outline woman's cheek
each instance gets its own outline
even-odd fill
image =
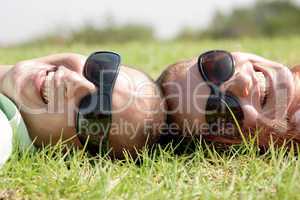
[[[242,108],[244,113],[244,117],[243,126],[246,128],[255,128],[257,124],[257,121],[259,114],[255,108],[254,107],[254,106],[247,104],[249,105],[243,105]]]

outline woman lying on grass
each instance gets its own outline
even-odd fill
[[[164,121],[163,107],[161,94],[155,83],[145,74],[135,69],[120,65],[120,56],[111,52],[98,52],[90,56],[87,60],[84,56],[76,54],[59,54],[20,62],[11,66],[0,66],[0,126],[1,130],[0,139],[0,164],[4,164],[12,150],[12,145],[18,144],[22,150],[33,144],[32,150],[49,144],[54,144],[61,140],[73,146],[82,148],[85,144],[90,152],[97,153],[101,150],[111,149],[110,155],[117,158],[122,158],[124,150],[133,156],[147,144],[153,143],[159,135],[159,127]],[[13,143],[11,137],[15,138]]]
[[[245,139],[253,139],[262,147],[268,147],[272,141],[277,145],[282,145],[285,143],[289,145],[293,142],[300,143],[300,68],[296,67],[289,69],[281,64],[266,59],[255,55],[244,53],[232,53],[217,50],[207,52],[196,58],[176,63],[167,68],[158,80],[161,86],[167,102],[168,108],[168,120],[170,124],[178,125],[178,133],[182,133],[184,136],[193,135],[200,135],[205,139],[218,142],[225,144],[235,144],[240,143]]]

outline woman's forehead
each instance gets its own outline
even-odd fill
[[[188,117],[192,119],[197,119],[198,122],[205,122],[205,110],[208,98],[210,95],[211,91],[209,87],[202,77],[195,62],[192,66],[190,66],[186,74],[186,78],[185,83],[182,84],[183,88],[182,89],[184,94],[182,97],[182,101],[181,101],[183,105],[186,105],[185,109],[186,117]]]

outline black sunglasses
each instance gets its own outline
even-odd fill
[[[198,68],[202,77],[207,83],[211,90],[211,93],[207,101],[206,108],[206,121],[209,125],[215,123],[219,120],[223,123],[236,126],[234,118],[235,117],[241,127],[244,115],[238,98],[228,91],[224,94],[219,90],[219,86],[223,83],[228,80],[233,76],[235,69],[235,65],[234,60],[232,56],[229,52],[221,50],[212,50],[214,51],[209,51],[200,55],[198,59]]]
[[[76,125],[77,135],[82,145],[86,145],[87,150],[92,154],[96,154],[108,150],[108,134],[110,129],[112,117],[112,94],[116,78],[117,78],[121,61],[121,56],[113,52],[102,51],[94,53],[88,57],[84,67],[83,75],[97,87],[97,91],[87,95],[80,100],[77,116]]]

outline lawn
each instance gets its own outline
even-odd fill
[[[300,199],[300,162],[297,155],[282,148],[278,149],[271,148],[266,152],[261,152],[252,144],[243,144],[223,149],[215,147],[211,144],[201,143],[195,140],[190,144],[171,144],[164,146],[157,145],[153,149],[144,151],[139,157],[139,162],[135,162],[129,158],[123,161],[113,161],[107,158],[93,158],[89,157],[81,151],[71,150],[66,153],[61,152],[62,145],[43,149],[34,154],[22,154],[14,153],[11,159],[0,171],[0,199],[289,199]],[[278,61],[291,66],[300,62],[300,38],[292,38],[288,39],[253,39],[188,42],[138,43],[94,45],[75,44],[67,46],[59,46],[53,45],[14,47],[0,50],[0,64],[12,64],[20,60],[61,52],[75,52],[87,55],[95,50],[112,50],[120,53],[124,64],[144,70],[155,79],[167,65],[179,60],[196,56],[203,51],[211,49],[224,49],[232,51],[248,51]]]

